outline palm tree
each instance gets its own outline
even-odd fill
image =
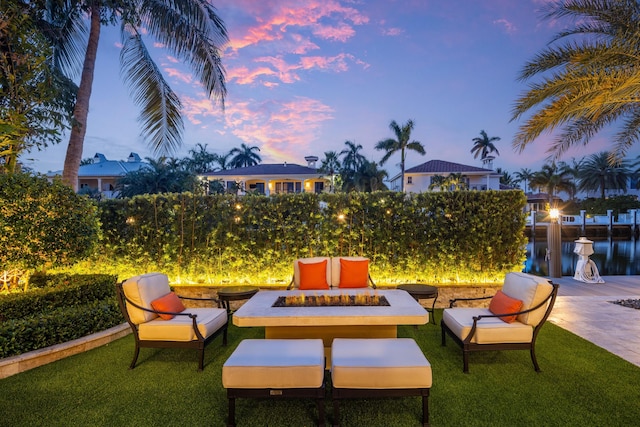
[[[468,180],[467,176],[460,173],[450,173],[444,180],[444,188],[448,191],[453,191],[468,190]]]
[[[319,172],[330,176],[331,180],[331,185],[330,192],[334,193],[335,187],[335,174],[339,171],[341,166],[338,155],[335,151],[328,151],[324,153],[325,157],[321,162],[321,166],[318,170]]]
[[[367,160],[359,151],[363,148],[361,144],[356,144],[350,141],[345,141],[346,148],[339,153],[342,157],[342,168],[354,172]]]
[[[640,47],[638,40],[638,29],[640,25],[640,3],[632,0],[567,0],[550,3],[543,18],[554,21],[569,17],[573,27],[564,28],[552,39],[552,43],[525,65],[519,76],[523,82],[538,76],[539,81],[530,84],[528,91],[517,100],[513,111],[512,120],[519,119],[527,113],[531,113],[514,138],[513,145],[520,152],[545,131],[560,130],[548,151],[554,161],[558,159],[571,147],[587,144],[596,133],[610,125],[619,124],[619,130],[613,137],[613,148],[610,152],[609,163],[614,164],[624,159],[626,152],[640,137],[640,95],[637,70]]]
[[[503,168],[498,168],[497,167],[496,172],[502,175],[500,176],[499,180],[500,184],[510,187],[514,187],[516,184],[515,180],[508,171],[504,170],[501,169]]]
[[[605,200],[605,192],[607,189],[620,190],[626,190],[631,173],[625,162],[620,163],[616,168],[610,165],[611,152],[601,152],[592,155],[587,158],[582,165],[579,175],[579,189],[582,191],[599,190],[601,199]]]
[[[230,165],[235,168],[253,166],[259,164],[262,160],[259,154],[254,151],[260,151],[260,148],[256,146],[251,147],[243,143],[242,142],[240,148],[233,148],[229,153],[232,157],[230,161]]]
[[[230,152],[223,155],[218,155],[214,161],[218,164],[218,170],[226,170],[230,168],[231,167],[230,162],[230,158],[232,154],[231,152]]]
[[[355,186],[354,180],[356,172],[364,163],[367,159],[359,152],[363,149],[362,145],[349,141],[345,141],[346,148],[339,153],[342,158],[342,167],[340,172],[342,183],[343,191],[348,191]]]
[[[157,160],[150,158],[145,158],[150,166],[128,173],[117,181],[116,188],[119,192],[118,198],[128,198],[136,195],[143,194],[178,193],[187,192],[196,192],[203,189],[199,181],[196,176],[185,169],[179,160],[172,158],[168,159],[163,157]]]
[[[163,0],[152,2],[129,0],[116,2],[104,0],[80,0],[73,2],[46,2],[48,6],[47,14],[52,21],[56,21],[63,30],[58,32],[54,52],[56,61],[68,74],[77,75],[80,69],[80,81],[73,115],[74,119],[66,154],[63,173],[64,182],[76,189],[78,169],[82,154],[99,40],[102,25],[120,25],[123,48],[120,55],[121,67],[125,82],[132,92],[134,101],[141,109],[140,120],[145,138],[157,153],[169,153],[181,144],[183,125],[180,102],[153,60],[143,40],[143,32],[149,34],[189,67],[202,84],[207,94],[220,102],[223,107],[226,94],[224,69],[221,63],[220,49],[229,39],[223,22],[217,15],[214,7],[204,0],[182,0],[178,2]],[[89,30],[85,50],[83,33],[85,26],[83,21],[88,16]]]
[[[575,185],[566,175],[566,174],[559,170],[555,163],[551,164],[545,164],[540,171],[534,173],[530,181],[531,188],[536,188],[547,193],[550,206],[553,206],[553,200],[556,194],[561,191],[564,191],[568,193],[575,190]]]
[[[354,191],[369,192],[386,190],[387,188],[383,181],[388,177],[388,173],[384,170],[378,169],[378,165],[376,162],[372,162],[365,160],[357,169],[352,180],[346,183],[345,191]]]
[[[528,184],[533,175],[533,173],[530,169],[526,168],[522,168],[521,170],[514,173],[514,177],[515,176],[518,183],[524,181],[525,185],[524,186],[524,190],[525,194],[528,193]]]
[[[381,166],[395,153],[399,151],[401,156],[400,163],[401,175],[402,179],[401,184],[401,192],[404,192],[404,178],[405,168],[406,150],[412,150],[422,155],[425,155],[425,150],[422,144],[417,141],[410,141],[411,137],[411,132],[414,126],[414,122],[410,119],[401,128],[394,119],[390,124],[389,127],[395,135],[396,139],[391,138],[379,141],[374,148],[377,150],[384,150],[385,154],[380,161]]]
[[[500,151],[495,147],[494,142],[500,141],[501,137],[488,137],[487,133],[482,129],[479,134],[482,136],[473,138],[474,145],[470,152],[474,154],[474,159],[478,158],[479,154],[482,161],[488,157],[490,153],[495,152],[498,156]]]
[[[218,162],[218,154],[207,152],[207,144],[203,145],[199,142],[196,147],[189,150],[190,157],[185,159],[185,164],[187,169],[195,173],[205,173],[215,170],[214,164]]]
[[[574,158],[571,159],[571,164],[563,161],[558,162],[558,169],[566,176],[574,182],[575,191],[570,192],[570,196],[571,200],[575,200],[576,196],[579,178],[581,172],[584,159],[579,160],[579,161]]]
[[[442,191],[447,188],[446,187],[446,179],[444,176],[440,175],[433,175],[430,180],[430,183],[428,188],[430,192],[431,191],[437,190]]]

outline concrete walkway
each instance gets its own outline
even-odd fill
[[[577,281],[566,275],[565,277],[551,279],[555,283],[560,284],[559,295],[553,310],[550,316],[549,321],[611,352],[640,367],[640,310],[613,304],[609,301],[629,299],[640,299],[640,276],[604,276],[605,284],[588,284]]]

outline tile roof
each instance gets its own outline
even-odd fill
[[[127,161],[108,160],[102,153],[96,153],[93,159],[95,163],[81,165],[78,170],[78,178],[89,177],[110,177],[123,176],[130,172],[140,170],[138,169],[149,167],[148,163],[141,161],[139,156],[135,153],[131,153]],[[51,177],[59,175],[62,175],[62,171],[48,172],[47,176]]]
[[[440,160],[432,160],[406,170],[405,173],[458,173],[481,172],[494,172],[493,170],[471,166]]]
[[[319,175],[320,173],[317,169],[299,165],[297,164],[283,163],[285,164],[260,164],[253,166],[236,168],[204,173],[203,176],[236,176],[240,175],[244,176],[269,175]]]

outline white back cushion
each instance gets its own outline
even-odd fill
[[[151,309],[151,302],[158,298],[168,294],[170,290],[168,278],[165,274],[154,272],[132,277],[126,280],[123,284],[123,289],[126,297],[136,304],[147,309]],[[137,308],[127,303],[127,310],[133,323],[138,324],[152,320],[158,316],[154,313],[147,312]]]
[[[546,278],[525,273],[515,272],[511,272],[506,275],[502,291],[507,295],[513,298],[523,301],[522,311],[526,310],[539,304],[551,293],[553,287]],[[533,312],[518,315],[517,320],[525,324],[533,326],[537,325],[542,319],[546,310],[546,304]]]
[[[310,258],[301,258],[294,261],[294,277],[293,275],[294,288],[299,288],[300,284],[300,271],[298,262],[305,264],[312,264],[321,262],[327,260],[326,280],[330,287],[331,285],[331,259],[328,257],[312,257]]]

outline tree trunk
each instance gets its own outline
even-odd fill
[[[66,154],[63,172],[63,182],[72,187],[77,193],[78,187],[78,172],[83,152],[83,145],[87,127],[87,120],[96,60],[101,26],[100,17],[100,5],[96,1],[91,8],[91,19],[89,37],[80,82],[73,114],[73,123]]]

